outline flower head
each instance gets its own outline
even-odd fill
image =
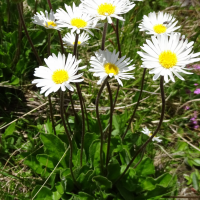
[[[81,61],[82,60],[76,60],[75,56],[72,56],[72,54],[68,54],[67,61],[64,54],[62,55],[59,51],[58,57],[54,54],[53,54],[46,59],[44,59],[47,66],[48,67],[41,66],[40,67],[35,69],[34,76],[38,77],[41,79],[36,79],[31,83],[37,83],[36,87],[42,87],[40,93],[44,93],[45,91],[45,96],[48,96],[50,93],[58,91],[61,88],[62,91],[66,91],[66,86],[70,91],[74,90],[72,86],[69,84],[72,82],[79,82],[83,81],[83,79],[79,79],[82,75],[83,73],[76,75],[78,71],[79,70],[85,68],[85,66],[80,68],[78,66]]]
[[[179,79],[184,80],[184,78],[178,73],[193,74],[185,70],[190,70],[185,66],[188,64],[196,62],[200,60],[199,56],[200,52],[196,53],[193,53],[192,50],[193,46],[193,42],[188,43],[188,39],[182,39],[181,35],[177,33],[173,33],[169,36],[165,34],[151,37],[151,42],[150,40],[146,40],[147,44],[144,44],[141,48],[146,52],[140,52],[142,51],[137,52],[142,58],[143,63],[142,67],[144,68],[153,69],[148,73],[152,74],[156,74],[153,76],[153,80],[157,80],[160,76],[164,76],[164,78],[165,82],[169,82],[168,76],[174,82],[176,81],[175,80],[173,76],[173,72]]]
[[[32,16],[33,22],[34,23],[41,26],[45,27],[47,29],[53,29],[60,30],[60,29],[57,24],[55,20],[54,12],[51,10],[49,14],[47,13],[49,12],[45,11],[45,15],[42,11],[39,13],[37,12],[34,16],[33,18]]]
[[[72,33],[67,33],[63,38],[63,43],[70,46],[74,46],[75,40],[75,35]],[[79,35],[78,44],[78,45],[83,46],[89,44],[86,42],[90,39],[89,35],[84,32],[83,32]]]
[[[131,10],[131,9],[136,5],[128,0],[87,0],[81,0],[83,9],[86,10],[83,12],[86,12],[90,14],[90,15],[94,17],[98,20],[106,20],[107,18],[108,23],[112,23],[111,17],[112,19],[113,17],[124,21],[123,17],[122,17],[118,15],[124,14]]]
[[[194,94],[200,94],[200,88],[197,88],[194,92]]]
[[[93,33],[88,29],[94,28],[96,27],[97,21],[92,18],[89,14],[83,13],[81,6],[76,7],[74,3],[73,2],[73,7],[71,7],[65,4],[65,7],[66,11],[61,8],[59,9],[57,9],[57,11],[55,15],[57,20],[58,20],[59,27],[66,27],[72,29],[71,32],[77,31],[76,32],[78,35],[80,32],[80,30],[84,30],[88,32],[93,35]]]
[[[106,78],[108,76],[113,77],[113,75],[120,85],[123,86],[123,84],[121,80],[119,79],[126,79],[124,80],[134,79],[134,76],[130,73],[126,73],[130,71],[131,71],[136,67],[132,67],[135,65],[131,65],[129,64],[133,61],[129,59],[131,58],[126,58],[126,55],[119,59],[118,60],[119,53],[120,52],[116,53],[115,49],[114,52],[112,53],[107,50],[104,51],[100,50],[96,52],[95,51],[95,56],[91,57],[90,62],[92,68],[88,70],[91,72],[94,72],[93,76],[98,77],[100,77],[100,79],[97,83],[97,84],[101,84]]]
[[[189,106],[184,106],[186,107],[183,109],[188,110],[191,108]]]
[[[175,27],[178,22],[179,21],[175,21],[175,18],[172,17],[172,15],[166,13],[160,12],[159,11],[157,15],[155,12],[150,12],[148,16],[144,15],[142,22],[139,26],[141,32],[142,31],[147,31],[147,34],[156,35],[165,34],[169,34],[173,32],[179,28],[181,26]]]
[[[146,126],[144,129],[143,127],[142,133],[143,133],[148,136],[151,137],[152,135],[152,134]],[[159,137],[156,137],[154,136],[152,140],[153,141],[161,142],[163,140],[159,139]]]

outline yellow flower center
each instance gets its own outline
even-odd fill
[[[47,27],[52,26],[54,27],[58,25],[54,22],[52,21],[47,22],[47,25],[48,23]]]
[[[100,5],[99,4],[97,11],[99,15],[110,15],[114,13],[115,11],[115,7],[117,6],[115,6],[110,3],[105,3]]]
[[[79,18],[73,18],[71,21],[71,25],[74,26],[76,26],[78,28],[83,28],[87,26],[87,22],[86,21]]]
[[[112,74],[117,75],[119,71],[119,68],[115,65],[111,63],[107,63],[104,65],[105,71],[107,74],[114,73]]]
[[[82,44],[80,43],[82,42],[78,41],[78,45]],[[73,44],[74,46],[75,42],[73,42]]]
[[[153,28],[155,32],[159,34],[164,33],[166,32],[167,28],[162,24],[158,24],[153,27]]]
[[[153,136],[152,135],[152,133],[149,133],[149,137]]]
[[[69,79],[69,76],[67,72],[63,69],[58,69],[60,70],[56,70],[53,74],[52,77],[52,81],[53,79],[54,83],[59,84],[61,84]]]
[[[167,51],[163,51],[159,56],[159,62],[163,67],[167,69],[171,68],[176,65],[177,61],[177,57],[175,53],[174,53],[169,50]]]

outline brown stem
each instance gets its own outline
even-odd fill
[[[131,123],[133,120],[137,109],[139,105],[142,94],[143,89],[144,85],[144,82],[145,78],[144,80],[146,72],[146,68],[144,68],[142,79],[141,89],[140,92],[137,103],[135,107],[134,111],[129,121],[129,123],[127,127],[125,132],[122,137],[122,141],[124,139],[130,127]]]
[[[75,118],[76,119],[77,119],[77,115],[75,111],[74,105],[72,97],[72,93],[73,92],[69,91],[69,95],[72,108]]]
[[[50,109],[50,115],[52,123],[52,127],[55,135],[56,135],[55,125],[53,115],[53,111],[51,99],[51,95],[49,93],[48,97]],[[51,52],[50,48],[51,44],[51,34],[48,34],[48,43],[47,48],[48,56],[50,56]]]
[[[108,167],[109,159],[110,144],[111,137],[112,127],[112,122],[113,108],[113,104],[112,93],[108,80],[107,83],[107,88],[109,93],[110,103],[110,124],[108,138],[107,149],[106,164],[106,168]]]
[[[89,133],[90,132],[89,125],[89,120],[88,119],[86,106],[84,100],[82,96],[82,98],[84,107],[85,113],[87,124],[87,128]]]
[[[98,107],[101,94],[104,88],[106,83],[107,83],[108,79],[108,75],[107,77],[104,81],[103,84],[102,84],[97,96],[95,104],[96,104],[96,113],[97,119],[99,126],[101,136],[101,140],[100,153],[100,159],[101,169],[103,173],[103,132],[101,123],[100,118],[99,111],[99,107]]]
[[[108,25],[107,21],[105,24],[104,22],[103,36],[102,37],[101,50],[104,50],[105,48],[105,42],[107,30]]]
[[[163,121],[165,109],[165,101],[164,88],[163,84],[164,80],[164,78],[162,75],[160,78],[160,86],[161,92],[162,104],[162,108],[160,120],[158,125],[156,129],[152,135],[139,149],[135,154],[129,163],[124,171],[121,175],[115,182],[114,184],[116,184],[125,174],[133,162],[140,152],[144,150],[149,142],[152,141],[152,140],[159,130]]]
[[[118,48],[119,54],[119,58],[121,58],[121,49],[119,35],[119,19],[117,19],[116,26],[116,33]]]
[[[85,128],[85,116],[84,111],[83,100],[81,92],[81,89],[79,83],[76,83],[76,86],[79,98],[81,108],[82,120],[82,129],[81,144],[80,162],[81,167],[82,165],[83,149],[84,144]],[[78,41],[79,36],[80,35],[76,34],[74,46],[73,55],[75,56],[77,55]]]
[[[15,55],[13,59],[12,66],[11,67],[13,71],[14,69],[14,68],[16,65],[20,57],[21,46],[22,38],[22,23],[20,19],[19,22],[18,34],[17,49]],[[20,18],[20,15],[19,16]]]
[[[20,4],[17,4],[17,8],[20,16],[20,20],[21,20],[25,33],[30,44],[34,53],[38,63],[41,65],[42,65],[42,62],[34,46],[27,30],[26,26],[22,13],[21,9]]]
[[[63,93],[61,89],[60,92],[60,111],[61,117],[63,124],[68,140],[70,148],[70,153],[69,166],[72,178],[75,185],[77,186],[77,183],[74,176],[72,166],[72,156],[73,148],[71,139],[68,131],[67,128],[67,127],[65,123],[64,114],[63,110],[64,112],[64,107],[63,100],[64,102]]]

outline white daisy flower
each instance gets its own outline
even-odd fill
[[[75,40],[76,35],[73,33],[67,33],[63,38],[63,43],[66,45],[70,46],[74,46]],[[79,36],[78,41],[78,45],[83,46],[84,46],[88,44],[88,42],[87,42],[90,38],[88,34],[84,32],[82,32]]]
[[[144,133],[146,135],[150,137],[152,136],[152,134],[146,126],[144,129],[143,127],[142,133]],[[163,140],[159,139],[159,137],[154,136],[152,140],[153,141],[161,142]]]
[[[149,73],[152,74],[156,74],[153,76],[153,80],[157,80],[160,76],[164,76],[164,80],[168,83],[169,81],[168,76],[174,82],[176,81],[175,80],[173,76],[173,72],[179,79],[184,80],[184,78],[178,73],[181,72],[187,74],[193,74],[185,70],[190,70],[185,66],[187,65],[195,62],[200,61],[199,54],[200,56],[200,52],[196,53],[192,52],[194,42],[190,42],[178,33],[173,33],[169,36],[165,34],[151,37],[151,40],[146,40],[146,44],[144,44],[141,48],[145,51],[143,52],[139,51],[137,52],[142,58],[143,64],[141,67],[145,68],[152,69]]]
[[[51,10],[49,14],[47,13],[49,12],[45,11],[45,15],[42,11],[40,13],[36,12],[38,13],[34,14],[34,17],[32,17],[33,21],[33,23],[34,23],[41,26],[45,27],[47,29],[52,29],[61,30],[57,25],[56,21],[55,20],[54,12]]]
[[[84,11],[85,12],[89,13],[90,15],[95,17],[98,20],[106,20],[107,18],[108,23],[110,23],[111,25],[112,21],[111,18],[116,18],[120,20],[125,21],[122,17],[118,15],[124,14],[131,10],[135,5],[135,4],[127,0],[81,0]]]
[[[36,79],[31,82],[38,84],[35,86],[40,87],[42,87],[40,92],[41,94],[45,92],[45,96],[48,96],[50,93],[58,91],[61,88],[62,91],[66,91],[66,86],[70,91],[74,90],[72,86],[71,87],[70,82],[81,82],[85,79],[79,79],[83,74],[83,73],[76,75],[78,71],[79,70],[84,68],[87,66],[79,67],[78,66],[81,61],[82,60],[76,60],[75,56],[72,56],[72,54],[68,54],[67,61],[64,54],[62,55],[59,51],[58,56],[58,57],[54,54],[53,54],[46,59],[44,59],[47,66],[48,67],[41,66],[40,67],[35,69],[34,76],[38,77],[41,79]]]
[[[57,9],[57,13],[55,14],[56,18],[58,21],[59,27],[66,27],[72,29],[71,32],[77,31],[76,32],[78,35],[80,32],[80,30],[84,30],[88,32],[92,35],[94,34],[88,29],[95,28],[97,21],[98,20],[94,20],[89,14],[83,13],[81,6],[76,7],[74,3],[73,2],[73,7],[71,7],[65,4],[65,7],[66,11],[61,8],[59,9]]]
[[[98,77],[100,77],[100,79],[97,83],[97,84],[101,84],[107,77],[108,76],[112,78],[114,76],[117,80],[120,85],[123,86],[123,84],[121,80],[119,79],[126,79],[124,80],[134,79],[134,76],[130,73],[126,73],[136,68],[132,66],[135,66],[129,64],[133,61],[129,59],[131,58],[126,58],[126,56],[124,56],[119,59],[118,60],[119,53],[118,51],[117,55],[115,49],[113,53],[106,50],[104,51],[100,50],[96,52],[95,51],[95,56],[92,56],[90,60],[90,62],[92,69],[89,69],[90,72],[94,72],[93,76]]]
[[[144,15],[142,22],[139,26],[141,32],[142,31],[147,31],[147,34],[156,35],[164,34],[168,34],[168,35],[173,32],[179,28],[181,27],[179,26],[175,27],[178,22],[179,21],[175,21],[176,19],[172,17],[172,15],[166,13],[160,12],[157,13],[157,14],[154,12],[150,12],[148,16]]]

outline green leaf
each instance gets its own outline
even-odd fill
[[[59,161],[63,155],[66,149],[67,149],[66,144],[61,141],[58,137],[52,134],[41,134],[40,137],[44,145],[45,149],[45,151],[51,158],[55,159],[56,162],[60,162]],[[65,157],[61,160],[60,164],[64,167],[62,168],[67,168],[67,164],[65,163],[69,163],[68,160],[66,162],[66,154]]]
[[[42,165],[46,167],[51,169],[55,167],[53,160],[49,155],[43,154],[38,154],[36,157],[37,159],[41,164]]]
[[[112,188],[112,182],[105,177],[101,176],[95,176],[94,178],[93,176],[92,182],[93,180],[96,184],[98,186],[103,190],[105,190],[111,188]]]
[[[62,195],[64,194],[64,190],[63,186],[61,182],[57,182],[55,186],[56,190]]]
[[[84,139],[84,147],[87,159],[89,159],[89,149],[94,140],[98,139],[98,135],[93,133],[86,133]]]
[[[196,191],[199,191],[199,183],[197,175],[194,173],[193,172],[192,180],[193,186]]]
[[[125,188],[124,187],[122,183],[120,183],[116,184],[116,186],[117,188],[124,200],[134,200],[134,194],[133,193],[129,191]]]
[[[115,181],[120,175],[120,168],[121,170],[120,165],[117,160],[114,160],[113,162],[108,165],[108,179],[112,181]]]
[[[123,187],[129,191],[131,191],[131,192],[136,190],[138,182],[136,175],[135,169],[130,168],[123,178],[122,179],[121,181],[123,185]]]
[[[81,151],[82,150],[78,149],[77,156],[74,156],[73,158],[73,162],[74,166],[81,166],[80,163],[80,157]],[[83,150],[82,161],[82,165],[85,165],[86,163],[86,157],[85,150]]]
[[[187,184],[188,185],[190,185],[192,183],[192,179],[189,175],[185,174],[184,173],[184,178],[188,181]]]
[[[193,161],[193,165],[198,166],[199,168],[200,164],[200,159],[198,158],[194,158]]]
[[[37,185],[32,192],[32,198],[34,197],[37,192],[38,192],[41,187],[42,187],[42,188],[35,198],[33,199],[36,200],[52,200],[52,191],[50,190],[51,189],[45,186],[44,187]]]
[[[113,115],[113,124],[115,128],[115,129],[120,130],[120,123],[118,121],[118,116],[117,115]]]
[[[18,85],[19,83],[19,78],[14,75],[13,75],[11,79],[11,80],[10,84],[13,85]]]
[[[89,170],[89,171],[86,172],[88,173],[81,173],[77,179],[77,181],[83,190],[90,187],[90,184],[89,183],[91,182],[90,177],[94,172],[93,170]]]
[[[159,185],[166,188],[169,184],[172,179],[172,176],[168,173],[162,175],[156,179],[154,179],[151,177],[146,177],[148,178],[140,183],[142,183],[142,187],[143,191],[148,190],[150,191],[156,188],[156,185]]]
[[[89,149],[89,153],[91,161],[91,163],[93,167],[98,167],[96,168],[100,167],[100,146],[101,144],[99,139],[94,141],[93,142],[90,147]]]
[[[15,125],[16,123],[15,122],[13,123],[9,126],[8,127],[5,131],[4,136],[3,134],[4,139],[5,137],[13,135],[13,133],[15,130]]]
[[[79,192],[78,194],[80,194],[78,196],[80,200],[95,200],[95,198],[88,194],[83,192]]]
[[[46,42],[46,37],[45,39],[46,33],[43,31],[38,30],[33,33],[31,35],[32,40],[35,47],[41,46],[45,44]]]
[[[136,174],[140,176],[145,176],[155,174],[155,170],[153,162],[150,158],[146,158],[143,160],[142,161],[137,167],[136,170]]]

